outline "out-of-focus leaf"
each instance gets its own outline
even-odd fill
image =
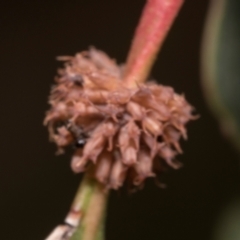
[[[214,235],[214,240],[239,240],[240,238],[240,200],[239,200],[230,204],[222,213],[219,219],[218,220],[216,229]]]
[[[216,115],[220,123],[222,129],[233,141],[240,150],[240,0],[212,0],[211,3],[206,23],[204,37],[202,53],[202,65],[203,87],[207,101]]]

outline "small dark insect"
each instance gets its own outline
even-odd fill
[[[70,122],[67,123],[67,128],[72,134],[75,139],[75,144],[73,145],[77,148],[83,148],[87,141],[87,136],[85,132],[83,131],[82,127],[77,126],[73,124]]]
[[[83,77],[82,76],[78,74],[73,74],[75,75],[71,75],[69,78],[69,80],[73,82],[74,84],[78,86],[82,86],[84,82]]]
[[[75,147],[78,148],[83,148],[86,143],[86,138],[83,137],[85,136],[81,136],[76,140],[75,145]]]

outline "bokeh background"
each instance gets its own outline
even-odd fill
[[[72,173],[69,166],[71,152],[61,156],[54,156],[56,149],[54,144],[48,142],[48,134],[42,123],[45,113],[48,108],[47,99],[56,71],[62,65],[54,59],[60,55],[72,55],[87,48],[92,45],[105,51],[120,63],[125,61],[133,33],[145,1],[141,0],[88,0],[48,1],[44,0],[20,1],[5,0],[1,3],[0,14],[0,78],[1,118],[0,203],[0,240],[43,240],[56,225],[62,223],[73,198],[81,177]],[[184,93],[187,99],[201,116],[199,120],[189,124],[189,141],[183,143],[184,154],[178,158],[185,164],[180,171],[169,171],[161,177],[168,187],[164,190],[157,188],[152,180],[148,181],[144,189],[134,194],[128,194],[127,191],[112,192],[109,202],[106,229],[106,240],[194,240],[213,240],[216,223],[227,205],[239,197],[240,189],[239,155],[229,141],[222,135],[217,121],[212,115],[205,102],[200,79],[200,53],[204,22],[209,4],[209,0],[186,0],[184,5],[166,40],[154,67],[151,76],[163,84],[173,86],[178,93]]]

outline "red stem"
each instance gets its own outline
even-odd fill
[[[135,35],[131,47],[127,60],[125,75],[124,81],[129,87],[136,86],[136,83],[140,83],[145,81],[147,77],[159,50],[173,22],[184,1],[185,0],[147,0],[147,2],[142,13],[139,24],[136,30]]]

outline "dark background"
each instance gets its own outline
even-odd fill
[[[62,223],[71,203],[81,177],[72,173],[69,166],[70,154],[58,157],[54,155],[56,149],[54,145],[49,143],[47,130],[42,125],[45,111],[48,109],[47,98],[57,68],[61,66],[54,58],[59,55],[72,55],[93,45],[105,51],[120,62],[125,61],[133,33],[144,4],[144,0],[90,0],[46,1],[35,0],[31,1],[5,1],[0,4],[0,51],[1,143],[0,178],[0,239],[9,240],[43,240],[57,224]],[[107,240],[131,240],[136,239],[157,240],[193,240],[211,239],[215,223],[221,211],[229,201],[239,195],[240,179],[238,155],[227,139],[222,136],[217,122],[209,111],[203,98],[200,79],[200,50],[203,27],[209,0],[187,0],[184,5],[169,35],[157,60],[151,75],[163,84],[172,86],[180,93],[184,92],[189,102],[195,106],[201,117],[198,121],[189,124],[189,141],[183,143],[184,154],[179,157],[185,167],[178,171],[170,171],[163,176],[165,182],[169,187],[165,190],[159,189],[152,181],[148,182],[143,190],[132,195],[122,192],[113,192],[109,201],[106,231]]]

